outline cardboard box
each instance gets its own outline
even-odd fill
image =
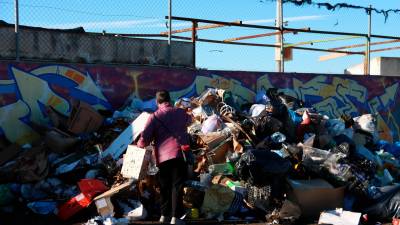
[[[317,215],[321,212],[326,210],[330,210],[343,207],[344,195],[344,187],[335,188],[330,184],[324,180],[320,179],[306,180],[292,180],[288,179],[288,182],[292,190],[288,195],[289,199],[299,204],[302,211],[302,216],[313,216]]]
[[[111,155],[114,160],[120,159],[119,158],[128,147],[131,143],[133,143],[142,132],[147,121],[151,114],[144,112],[129,125],[112,143],[102,154],[102,158],[104,158],[110,155]]]
[[[72,133],[74,134],[89,133],[93,132],[99,129],[103,122],[104,118],[95,110],[88,104],[84,102],[80,101],[73,107],[67,123],[68,125],[68,130]]]
[[[123,163],[121,171],[121,173],[124,178],[128,178],[138,180],[142,179],[146,174],[147,172],[149,162],[151,158],[151,151],[146,150],[133,145],[129,145],[125,155],[124,153]]]
[[[220,145],[228,138],[221,132],[213,132],[211,133],[205,134],[199,135],[199,136],[202,141],[209,149],[213,149]]]
[[[80,141],[78,137],[73,137],[57,129],[50,130],[52,131],[47,132],[44,139],[45,143],[53,152],[58,153],[63,153],[70,149],[71,148]]]
[[[97,200],[95,202],[96,207],[100,216],[105,217],[112,216],[110,217],[114,216],[114,207],[111,201],[111,198],[109,197],[105,197]]]
[[[95,203],[98,213],[102,216],[113,216],[114,214],[114,207],[111,201],[111,197],[116,194],[124,190],[127,190],[132,185],[133,181],[134,180],[130,180],[128,181],[115,187],[114,187],[100,195],[95,198],[94,199]]]
[[[209,161],[210,164],[215,164],[227,162],[225,157],[228,151],[233,149],[233,146],[230,138],[226,137],[222,132],[214,132],[204,135],[199,135],[200,138],[207,148],[207,157]]]

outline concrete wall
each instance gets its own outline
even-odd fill
[[[45,106],[50,105],[65,115],[69,114],[71,107],[68,100],[72,97],[84,101],[98,109],[104,109],[117,110],[131,94],[140,100],[147,101],[154,98],[156,90],[163,89],[169,90],[172,98],[188,97],[198,95],[209,87],[221,88],[232,91],[236,95],[238,104],[253,102],[257,91],[275,87],[288,94],[303,100],[307,106],[312,106],[332,118],[338,118],[344,114],[354,116],[369,112],[378,113],[377,121],[378,131],[382,139],[390,141],[400,139],[400,77],[374,76],[360,76],[286,73],[284,74],[265,72],[217,71],[137,66],[133,67],[78,64],[17,63],[12,61],[0,61],[0,135],[4,135],[9,140],[20,143],[26,143],[38,137],[32,124],[45,124],[49,123],[45,110]]]
[[[167,57],[168,51],[167,41],[160,40],[133,38],[126,38],[72,31],[53,30],[38,28],[22,28],[20,38],[20,55],[21,59],[37,60],[45,60],[61,62],[78,63],[112,63],[135,64],[158,65],[168,65]],[[194,67],[193,56],[193,49],[191,43],[174,41],[172,45],[172,64],[176,66]],[[14,29],[9,26],[0,26],[0,58],[10,59],[15,58],[15,38]]]
[[[381,65],[380,67],[381,62],[381,58],[379,57],[377,58],[375,58],[371,59],[370,66],[370,75],[382,75],[381,70]],[[363,64],[358,64],[347,69],[346,68],[344,72],[345,74],[354,75],[364,75],[364,64],[362,63]]]
[[[400,76],[400,58],[385,57],[381,57],[381,65],[380,67],[381,75]]]
[[[374,58],[371,60],[370,69],[370,75],[375,75],[396,76],[400,76],[400,58],[390,57],[376,57],[378,58]],[[363,75],[364,73],[364,66],[363,64],[359,64],[349,68],[344,71],[345,74],[358,75]]]

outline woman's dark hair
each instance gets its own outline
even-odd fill
[[[156,100],[157,104],[161,104],[166,102],[170,102],[171,101],[170,96],[168,91],[164,90],[159,90],[161,91],[157,91],[156,96]]]

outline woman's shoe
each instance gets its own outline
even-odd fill
[[[178,218],[174,217],[172,217],[170,224],[181,225],[185,225],[186,223],[182,220]]]
[[[169,222],[169,217],[163,216],[161,216],[159,220],[160,223],[165,223]]]

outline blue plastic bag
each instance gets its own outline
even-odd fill
[[[33,212],[37,214],[46,215],[54,213],[57,208],[57,203],[53,201],[38,201],[36,202],[32,202],[27,204],[27,205]]]

